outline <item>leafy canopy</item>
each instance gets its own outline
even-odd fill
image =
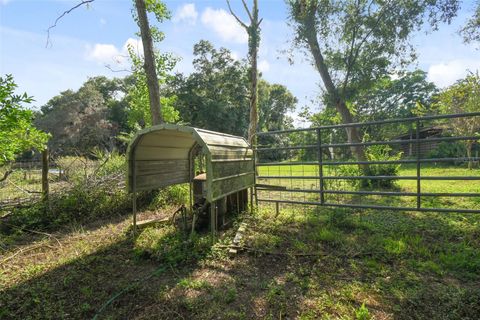
[[[480,42],[480,1],[477,1],[475,11],[472,16],[467,22],[464,27],[460,30],[460,34],[463,36],[464,42],[468,43],[479,42]]]
[[[194,70],[189,76],[177,75],[171,89],[178,96],[174,106],[179,110],[182,120],[190,125],[198,127],[237,135],[246,136],[248,127],[249,107],[249,93],[248,64],[243,60],[235,60],[228,49],[222,48],[215,48],[210,42],[203,40],[194,45]],[[278,84],[272,84],[260,79],[258,88],[259,126],[260,130],[277,130],[285,128],[292,121],[285,113],[294,109],[297,99],[290,93],[286,87]]]
[[[46,147],[46,142],[48,141],[49,135],[35,128],[33,124],[33,114],[31,110],[25,109],[23,105],[33,102],[33,98],[29,96],[25,93],[18,95],[14,93],[17,87],[11,74],[4,77],[0,77],[0,165],[10,161],[14,160],[16,156],[25,151],[35,148],[42,150]]]
[[[428,109],[432,102],[433,97],[438,93],[438,89],[435,84],[427,80],[427,73],[421,70],[416,70],[411,72],[407,72],[403,75],[395,79],[388,77],[383,78],[375,83],[371,90],[360,93],[354,103],[357,107],[357,111],[359,115],[359,120],[364,121],[370,121],[381,120],[391,118],[405,118],[415,116],[419,106]]]
[[[464,79],[458,81],[440,93],[436,98],[436,107],[440,113],[444,114],[463,113],[480,112],[480,77],[478,73],[470,74]],[[479,135],[480,133],[480,117],[469,117],[468,119],[462,118],[449,120],[449,123],[458,135],[468,136]]]
[[[149,104],[149,94],[146,75],[143,66],[143,58],[136,53],[133,47],[129,45],[128,50],[132,65],[132,74],[134,82],[127,94],[127,100],[129,104],[128,122],[131,129],[138,127],[147,127],[152,125],[152,119]],[[167,53],[161,54],[157,51],[155,57],[155,62],[159,84],[162,95],[160,99],[162,107],[161,111],[163,120],[168,123],[176,123],[179,119],[179,113],[174,107],[174,102],[177,100],[175,95],[166,96],[166,87],[168,80],[172,78],[170,74],[174,67],[177,61],[172,55]]]
[[[112,109],[108,107],[120,102],[113,98],[115,87],[118,79],[110,80],[103,77],[98,77],[87,80],[78,91],[67,90],[52,98],[41,108],[42,113],[36,120],[36,124],[43,130],[52,134],[52,138],[49,142],[50,148],[55,152],[61,152],[70,154],[79,152],[83,154],[89,153],[93,148],[97,147],[110,150],[113,148],[114,136],[118,131],[120,125],[114,122],[109,119]]]
[[[287,0],[290,10],[290,20],[295,32],[294,43],[301,47],[308,47],[308,41],[309,33],[314,32],[319,42],[321,52],[336,89],[336,93],[346,102],[352,102],[360,92],[368,91],[380,80],[404,67],[415,59],[415,51],[409,42],[413,32],[420,30],[426,21],[430,22],[434,29],[443,21],[449,22],[455,16],[459,6],[459,0],[403,0],[399,1],[391,0],[336,0],[332,1],[322,0]]]

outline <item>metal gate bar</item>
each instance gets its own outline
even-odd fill
[[[436,197],[451,197],[480,198],[480,182],[475,192],[422,192],[422,181],[480,181],[480,175],[468,175],[462,176],[454,175],[422,176],[422,164],[455,162],[462,163],[469,161],[480,161],[478,154],[472,158],[462,157],[430,158],[421,157],[421,145],[429,143],[468,141],[478,141],[480,137],[467,135],[426,138],[421,137],[422,124],[431,121],[443,121],[451,119],[480,117],[480,112],[470,113],[419,117],[334,125],[330,125],[313,128],[292,129],[257,133],[260,142],[261,137],[272,137],[293,134],[305,134],[304,139],[310,138],[310,142],[293,145],[256,145],[254,151],[256,162],[256,181],[279,181],[272,185],[261,183],[256,185],[255,194],[258,202],[276,203],[277,207],[279,203],[353,208],[399,210],[411,211],[434,212],[480,213],[480,209],[460,208],[438,208],[422,207],[422,199]],[[364,128],[389,124],[408,124],[416,131],[407,139],[397,139],[377,141],[355,142],[327,142],[322,139],[322,133],[351,127]],[[333,148],[368,147],[377,145],[398,146],[410,145],[415,147],[415,157],[409,159],[362,161],[356,161],[354,158],[324,161],[324,152]],[[409,180],[416,181],[415,191],[353,190],[333,190],[325,187],[327,181],[355,181],[358,180]],[[410,164],[414,166],[415,175],[398,176],[376,175],[337,175],[325,174],[325,168],[334,168],[347,165],[387,165],[389,164]],[[325,200],[325,195],[379,196],[386,197],[416,197],[416,205],[411,207],[401,206],[390,206],[356,203],[334,203]],[[315,152],[317,161],[294,161],[290,158],[285,161],[263,161],[262,155],[270,152]],[[312,201],[282,198],[265,198],[257,196],[259,192],[278,192],[282,194],[318,194],[318,200]],[[280,180],[293,181],[304,181],[309,180],[318,181],[318,187],[311,189],[281,186]],[[290,166],[290,175],[285,175],[278,169],[279,175],[266,175],[260,173],[262,166],[269,170],[278,167]],[[292,175],[292,169],[296,166],[303,166],[303,175]],[[312,166],[317,174],[305,174],[304,166]],[[448,129],[448,124],[442,126]]]

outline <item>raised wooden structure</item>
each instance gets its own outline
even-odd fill
[[[168,124],[162,124],[145,129],[137,133],[131,142],[127,150],[128,166],[128,191],[134,194],[138,191],[155,189],[175,184],[190,183],[190,206],[192,210],[192,184],[196,175],[195,158],[202,157],[206,171],[206,187],[204,191],[206,201],[212,205],[210,210],[216,211],[217,202],[222,202],[229,196],[239,193],[244,194],[247,189],[254,186],[254,169],[253,152],[246,140],[241,137],[191,127]],[[216,212],[212,216],[212,231],[216,223]],[[136,224],[136,203],[134,199],[134,224]]]

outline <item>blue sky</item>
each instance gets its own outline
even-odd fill
[[[131,17],[132,2],[128,0],[97,0],[88,7],[82,7],[64,17],[51,32],[51,43],[46,47],[47,36],[46,31],[60,13],[75,5],[79,1],[59,0],[0,0],[0,74],[13,73],[20,91],[25,91],[36,98],[35,106],[41,106],[52,97],[67,89],[78,89],[89,76],[104,75],[111,77],[123,75],[105,68],[106,63],[120,70],[126,62],[124,58],[126,43],[138,44],[135,34],[138,30]],[[167,36],[159,49],[175,53],[182,58],[176,69],[187,74],[193,69],[191,64],[193,45],[201,39],[208,39],[217,46],[229,48],[238,59],[246,56],[246,35],[229,14],[224,0],[182,1],[165,1],[172,12],[173,19],[160,26]],[[263,18],[259,65],[265,80],[286,85],[299,99],[299,108],[306,104],[313,110],[318,110],[319,106],[312,102],[321,90],[320,78],[308,61],[299,53],[295,55],[295,64],[291,66],[280,51],[290,48],[291,31],[286,22],[286,8],[283,0],[260,0],[260,14]],[[420,33],[413,38],[418,54],[418,60],[411,68],[417,67],[428,72],[429,79],[441,87],[447,86],[465,75],[467,70],[474,71],[480,69],[480,51],[473,45],[464,45],[457,31],[471,13],[474,6],[474,1],[464,1],[459,15],[450,26],[442,25],[439,31],[430,34]],[[239,1],[232,0],[235,11],[245,18]]]

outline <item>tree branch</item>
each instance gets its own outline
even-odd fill
[[[47,48],[50,42],[50,30],[56,27],[58,22],[66,15],[70,13],[74,10],[84,5],[96,1],[94,0],[80,0],[82,1],[68,10],[64,11],[61,15],[57,17],[53,25],[49,26],[47,30],[47,37],[46,46]]]
[[[392,2],[391,0],[384,5],[379,13],[374,25],[361,40],[355,50],[355,53],[350,61],[350,66],[354,64],[358,56],[363,45],[374,31],[375,31],[382,19],[384,14],[385,13]],[[345,79],[344,86],[342,87],[346,87],[346,83],[347,79]],[[349,73],[347,69],[347,71],[347,76]]]
[[[226,0],[227,2],[228,7],[230,12],[235,19],[236,19],[239,24],[247,30],[248,30],[248,26],[236,16],[236,15],[233,11],[230,5],[230,1],[228,0]]]
[[[5,172],[2,178],[0,178],[0,182],[1,182],[5,181],[8,177],[13,171],[13,169],[10,169],[6,171]]]
[[[246,0],[242,0],[243,5],[250,19],[250,21],[253,21],[254,20],[252,15],[245,1]]]
[[[352,33],[352,37],[350,45],[349,52],[348,56],[346,60],[346,75],[343,84],[342,88],[342,92],[344,95],[347,86],[352,67],[352,60],[354,55],[354,51],[357,35],[358,26],[353,25],[353,28]],[[356,3],[356,11],[355,18],[358,18],[359,12],[359,6],[360,4],[358,0]]]
[[[107,64],[104,66],[112,72],[117,73],[123,72],[127,72],[132,74],[133,72],[132,70],[126,69],[114,69],[111,65]]]

